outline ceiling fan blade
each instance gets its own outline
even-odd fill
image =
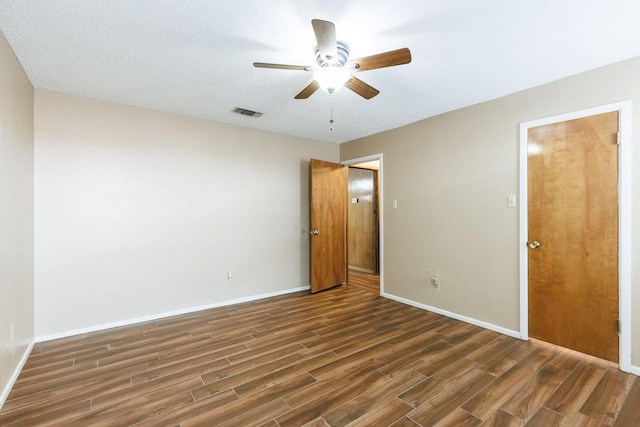
[[[314,79],[310,84],[305,87],[302,91],[295,96],[295,99],[306,99],[319,89],[319,85]]]
[[[253,62],[253,66],[258,68],[281,69],[289,70],[312,71],[313,69],[312,67],[308,66],[293,65],[279,64],[269,63]]]
[[[370,56],[352,60],[347,63],[346,67],[353,67],[353,71],[357,72],[381,68],[399,65],[406,64],[411,62],[411,51],[407,48],[403,48]]]
[[[316,39],[318,44],[318,48],[321,56],[331,62],[331,60],[337,57],[337,47],[335,25],[331,22],[317,19],[313,19],[312,24]]]
[[[379,92],[378,90],[359,79],[353,76],[351,76],[344,86],[366,99],[370,99],[376,96]]]

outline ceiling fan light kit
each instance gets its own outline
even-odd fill
[[[318,83],[322,89],[330,93],[339,90],[351,77],[350,72],[344,68],[336,66],[327,66],[317,69],[314,73],[313,77]]]
[[[329,53],[322,51],[320,45],[317,46],[315,51],[318,67],[314,72],[313,77],[323,90],[332,93],[338,90],[350,79],[351,75],[350,71],[345,66],[349,56],[349,46],[345,43],[341,41],[335,41],[335,49],[331,49]],[[318,20],[314,20],[316,23]]]
[[[411,59],[411,54],[408,48],[404,48],[396,50],[349,61],[349,46],[344,42],[336,40],[335,26],[332,22],[313,19],[312,24],[317,42],[315,53],[317,67],[254,62],[253,67],[305,71],[314,71],[313,80],[300,92],[296,95],[294,99],[306,99],[320,88],[332,94],[344,86],[366,99],[370,99],[377,95],[379,91],[361,80],[352,75],[352,73],[410,63]]]

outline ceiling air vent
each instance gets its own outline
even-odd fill
[[[253,117],[257,118],[263,115],[263,113],[258,112],[238,107],[237,107],[232,110],[232,112],[247,116]]]

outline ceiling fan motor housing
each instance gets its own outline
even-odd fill
[[[337,50],[336,48],[337,53],[336,57],[326,56],[322,55],[318,46],[315,50],[316,60],[319,67],[325,67],[332,66],[343,67],[347,63],[349,56],[349,45],[341,41],[337,41],[336,44]]]

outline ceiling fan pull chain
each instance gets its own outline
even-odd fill
[[[334,124],[333,115],[333,98],[332,100],[333,95],[334,94],[330,93],[330,122],[329,120],[330,126],[330,131],[333,131],[333,122]]]

